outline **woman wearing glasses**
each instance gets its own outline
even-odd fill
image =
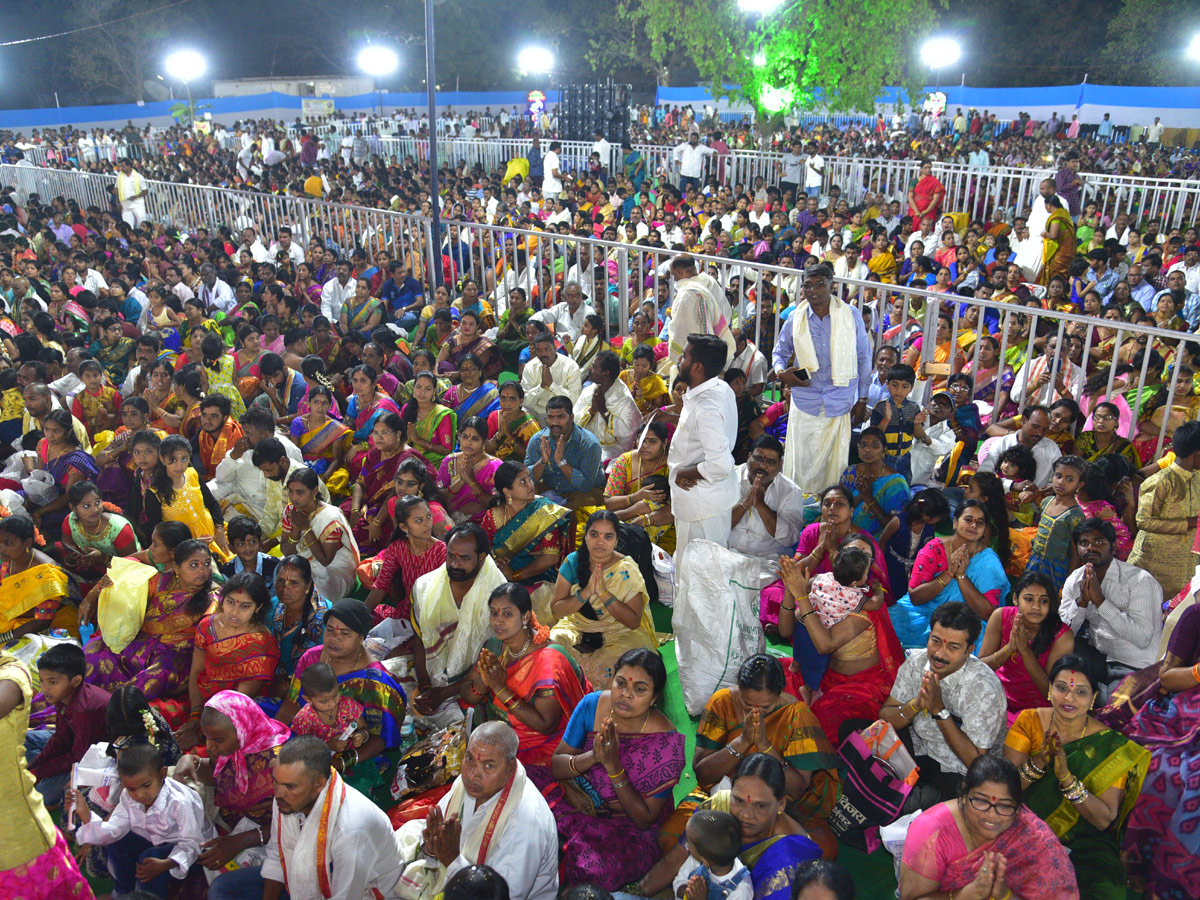
[[[957,900],[1078,900],[1080,893],[1067,851],[1047,824],[1022,804],[1021,778],[1012,762],[985,753],[975,759],[968,770],[958,799],[937,804],[919,815],[909,827],[903,853],[899,882],[899,900],[941,900],[949,895]]]
[[[1151,759],[1148,751],[1089,715],[1097,694],[1091,668],[1082,658],[1067,654],[1056,661],[1050,671],[1049,707],[1022,711],[1008,733],[1003,754],[1019,769],[1026,807],[1046,822],[1070,853],[1082,895],[1100,900],[1123,900],[1126,893],[1126,871],[1120,852],[1123,828],[1138,796]]]

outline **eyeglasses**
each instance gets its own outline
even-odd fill
[[[1111,414],[1097,414],[1092,417],[1096,421],[1115,421],[1118,417]]]
[[[758,453],[752,453],[749,458],[760,466],[767,467],[776,467],[781,464],[781,460],[774,458],[768,458]]]
[[[1012,801],[998,801],[994,803],[976,795],[968,795],[967,801],[975,811],[986,813],[993,810],[999,815],[1006,818],[1015,816],[1020,805]]]

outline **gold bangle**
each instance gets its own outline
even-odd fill
[[[576,763],[577,755],[570,755],[568,758],[569,767],[573,773],[577,776],[581,774],[576,767]]]

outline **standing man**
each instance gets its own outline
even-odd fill
[[[116,180],[116,188],[123,219],[136,229],[147,216],[146,201],[147,187],[143,176],[135,170],[131,159],[123,159],[118,162],[119,170]]]
[[[706,334],[718,337],[727,346],[726,363],[738,353],[731,326],[733,314],[728,300],[718,281],[706,273],[698,273],[695,261],[690,255],[682,254],[671,259],[670,270],[676,285],[675,297],[671,305],[669,355],[672,361],[679,367],[688,339],[695,334]]]
[[[693,130],[689,134],[687,142],[677,145],[673,152],[673,157],[679,169],[680,179],[680,190],[685,192],[690,188],[700,189],[704,169],[705,157],[715,153],[714,149],[700,144],[698,132]]]
[[[676,431],[670,446],[668,460],[677,537],[675,561],[678,571],[687,543],[696,539],[710,540],[724,547],[728,545],[731,528],[731,511],[739,499],[738,480],[733,457],[738,422],[736,398],[733,391],[721,377],[729,355],[727,345],[719,338],[710,334],[692,334],[688,339],[679,367],[679,377],[688,385]]]
[[[819,198],[825,170],[825,161],[818,151],[818,147],[815,142],[811,142],[808,147],[808,155],[804,166],[805,178],[805,189],[807,196]]]
[[[548,152],[542,157],[543,179],[541,185],[543,197],[547,203],[557,199],[563,190],[563,184],[560,158],[561,142],[557,141],[551,141]]]
[[[871,349],[860,310],[831,295],[833,274],[829,265],[821,264],[809,268],[802,286],[803,300],[781,331],[773,353],[773,364],[781,385],[792,390],[782,473],[797,483],[805,493],[817,494],[838,481],[849,457],[851,426],[865,420],[872,367]]]

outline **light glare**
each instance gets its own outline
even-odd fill
[[[532,75],[545,74],[553,70],[555,60],[552,52],[543,47],[532,46],[521,49],[518,55],[518,67],[522,75]]]
[[[927,67],[935,70],[954,65],[960,60],[962,53],[961,45],[954,38],[944,37],[934,37],[925,41],[921,48],[921,60]]]
[[[186,82],[202,77],[206,70],[206,60],[199,52],[189,49],[184,49],[173,52],[165,59],[164,64],[168,75],[177,80]]]
[[[361,50],[357,57],[357,63],[360,70],[367,74],[377,78],[388,75],[395,71],[399,63],[398,55],[390,48],[380,45],[368,45]]]

